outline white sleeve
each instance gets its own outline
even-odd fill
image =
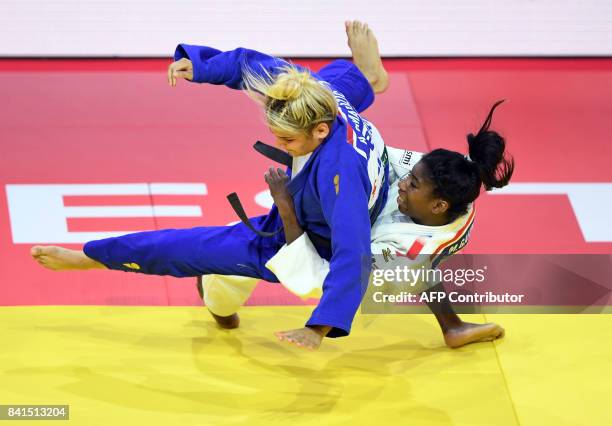
[[[322,294],[322,289],[325,278],[329,271],[329,262],[321,257],[316,250],[306,233],[303,233],[300,237],[288,245],[286,244],[264,265],[275,274],[283,286],[293,293],[304,299],[311,298],[320,298]]]

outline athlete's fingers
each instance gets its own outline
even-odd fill
[[[270,167],[268,172],[270,177],[272,181],[276,181],[277,179],[276,171],[274,167]]]
[[[170,87],[173,87],[172,81],[173,65],[174,64],[170,64],[168,67],[167,72],[167,80]]]
[[[280,337],[281,342],[282,341],[284,341],[288,342],[293,343],[291,338],[286,335],[284,335]]]
[[[182,70],[184,69],[183,65],[180,61],[176,61],[171,64],[169,68],[169,76],[170,82],[172,87],[175,87],[177,82],[176,75],[177,72]]]
[[[191,78],[191,74],[187,71],[176,71],[174,72],[175,82],[176,85],[176,78],[181,78],[189,80]]]
[[[269,171],[264,174],[264,179],[267,184],[270,185],[272,184],[272,178]]]
[[[269,178],[272,183],[276,180],[276,172],[274,167],[270,167],[267,174]]]
[[[275,182],[280,183],[284,183],[286,176],[285,174],[284,176],[282,169],[279,168],[274,170],[274,178]]]
[[[171,85],[172,87],[176,87],[177,81],[176,76],[176,72],[181,70],[181,63],[179,62],[174,62],[170,67],[169,71],[170,75],[170,79]]]
[[[280,340],[288,340],[289,337],[291,332],[289,331],[278,331],[274,333],[279,339]]]

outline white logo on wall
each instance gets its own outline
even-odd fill
[[[574,212],[584,238],[588,242],[612,242],[612,227],[610,223],[612,216],[612,183],[513,183],[504,188],[492,191],[488,194],[495,195],[532,195],[554,194],[567,195]],[[556,212],[551,212],[552,216]]]
[[[207,186],[202,183],[142,183],[135,184],[22,184],[6,185],[6,189],[13,241],[15,243],[82,243],[92,240],[117,236],[131,232],[129,231],[103,232],[69,232],[67,218],[158,217],[202,217],[200,205],[170,205],[98,206],[65,206],[63,196],[142,196],[165,195],[207,195]]]
[[[202,183],[143,183],[141,184],[44,184],[38,185],[24,184],[6,185],[6,189],[12,234],[14,243],[82,243],[92,240],[127,234],[131,231],[99,232],[68,232],[67,218],[149,217],[203,217],[200,206],[190,205],[90,206],[64,206],[63,196],[171,195],[207,195],[207,186]],[[590,242],[612,242],[612,226],[608,226],[612,214],[612,183],[513,183],[504,188],[490,192],[491,195],[530,195],[559,194],[568,196],[585,241]],[[267,189],[256,194],[255,199],[256,203],[265,208],[271,208],[273,201]]]

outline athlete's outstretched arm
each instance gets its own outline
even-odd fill
[[[277,73],[277,69],[288,64],[282,59],[273,57],[251,49],[239,48],[225,52],[209,47],[184,44],[178,44],[174,56],[175,62],[168,67],[168,81],[171,86],[175,86],[177,78],[183,78],[193,82],[223,85],[235,89],[243,89],[243,70],[248,69],[257,74],[262,75],[268,74],[273,75]]]
[[[329,272],[323,281],[323,294],[318,305],[304,328],[275,333],[278,338],[308,349],[318,349],[324,336],[335,337],[349,335],[352,322],[366,288],[371,267],[370,234],[370,224],[367,195],[371,189],[367,173],[360,166],[357,152],[347,145],[347,150],[342,153],[344,162],[321,165],[318,184],[320,199],[324,215],[331,229],[332,255],[329,265]]]
[[[343,161],[338,164],[321,164],[318,180],[320,200],[325,218],[331,230],[332,254],[329,265],[330,270],[323,284],[323,295],[306,326],[320,325],[333,327],[328,336],[335,337],[349,335],[354,316],[360,304],[367,285],[371,266],[371,254],[370,239],[371,229],[368,208],[368,195],[372,189],[366,170],[360,165],[360,155],[348,144],[342,154]]]
[[[278,209],[283,225],[286,242],[288,246],[305,233],[298,221],[292,197],[287,188],[286,184],[289,179],[287,175],[280,169],[270,168],[266,174],[265,179],[269,186],[271,194]],[[332,328],[331,326],[313,324],[308,327],[294,330],[282,331],[275,333],[279,340],[283,340],[301,347],[313,350],[319,347],[323,338]]]

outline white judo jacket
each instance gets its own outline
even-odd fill
[[[399,211],[397,201],[400,178],[407,174],[421,158],[423,154],[418,152],[387,147],[390,165],[390,186],[387,204],[372,227],[371,244],[374,264],[373,268],[391,268],[400,257],[401,264],[416,268],[436,268],[442,260],[458,252],[467,244],[474,219],[474,205],[469,206],[468,212],[451,223],[443,226],[427,226],[414,223],[410,218]],[[283,246],[279,252],[264,265],[272,271],[289,291],[303,298],[317,298],[321,296],[324,280],[329,270],[329,262],[319,256],[306,232],[289,245]]]

